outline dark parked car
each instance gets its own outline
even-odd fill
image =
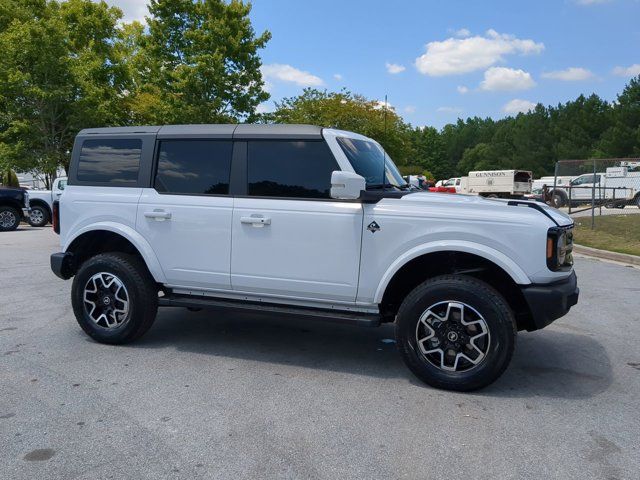
[[[27,191],[21,188],[5,187],[0,187],[0,232],[16,230],[21,220],[28,219],[30,210],[29,205],[29,196]]]

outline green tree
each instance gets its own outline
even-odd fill
[[[18,187],[20,186],[18,178],[15,172],[11,168],[7,167],[3,170],[0,180],[0,183],[5,186],[10,187]]]
[[[270,97],[264,88],[260,70],[261,60],[257,51],[264,47],[270,38],[268,30],[256,37],[249,18],[251,6],[239,0],[151,0],[147,20],[149,32],[147,36],[136,26],[126,32],[130,41],[129,51],[134,57],[130,62],[138,72],[134,75],[136,91],[130,102],[133,116],[145,122],[161,124],[172,123],[215,123],[254,119],[256,106]]]
[[[0,87],[0,151],[4,160],[22,171],[40,171],[52,176],[59,165],[67,167],[74,136],[80,128],[121,123],[125,116],[120,108],[122,93],[122,71],[114,54],[113,40],[117,35],[117,23],[122,15],[119,9],[87,0],[70,0],[60,3],[53,0],[9,1],[5,0],[0,11]]]
[[[411,135],[414,152],[413,162],[420,165],[423,170],[427,170],[433,176],[438,179],[448,178],[454,175],[455,171],[455,165],[451,163],[447,154],[445,142],[438,130],[433,127],[426,127],[414,129]]]
[[[611,121],[612,125],[603,133],[598,146],[598,150],[599,156],[606,157],[625,157],[635,155],[640,155],[640,76],[632,78],[622,93],[617,97],[617,101],[613,106],[611,113]]]

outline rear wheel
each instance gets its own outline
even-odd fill
[[[133,341],[142,336],[152,325],[156,316],[158,304],[158,290],[153,279],[142,262],[134,256],[118,253],[107,253],[98,255],[86,261],[80,268],[73,281],[71,294],[74,313],[81,328],[91,337],[98,342],[112,344],[121,344]]]
[[[11,207],[1,206],[0,209],[0,231],[12,231],[17,229],[20,223],[20,216],[17,210]]]
[[[428,280],[417,287],[404,300],[397,315],[396,334],[398,347],[407,366],[420,379],[433,387],[461,391],[468,391],[485,387],[497,379],[508,366],[515,347],[516,327],[512,311],[502,296],[489,285],[475,278],[459,275],[445,275]]]
[[[556,208],[561,208],[567,206],[568,202],[568,198],[564,192],[554,192],[552,193],[551,202],[552,206]]]
[[[47,225],[50,220],[50,216],[48,211],[44,206],[36,205],[31,207],[30,215],[28,220],[30,225],[34,227],[43,227]]]

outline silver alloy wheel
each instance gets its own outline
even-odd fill
[[[86,313],[96,325],[104,328],[111,329],[120,327],[128,321],[129,305],[129,297],[128,292],[122,281],[116,276],[110,273],[101,272],[92,276],[85,285],[83,299]]]
[[[484,359],[489,351],[490,343],[490,334],[488,326],[482,315],[472,307],[464,303],[455,301],[443,301],[430,306],[420,317],[416,329],[416,340],[421,353],[427,361],[438,368],[447,371],[468,371],[478,366]]]
[[[14,226],[17,220],[16,216],[12,211],[6,210],[1,212],[0,213],[0,227],[5,228],[10,228]]]
[[[33,224],[38,224],[42,223],[44,219],[44,215],[43,211],[39,208],[35,207],[37,208],[32,208],[30,212],[30,222]]]

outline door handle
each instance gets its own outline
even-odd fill
[[[250,224],[256,227],[261,227],[265,225],[271,225],[271,218],[262,216],[241,216],[240,220],[242,224]]]
[[[171,219],[172,215],[170,212],[167,212],[163,210],[153,210],[155,211],[150,211],[144,212],[144,216],[147,218],[154,219],[157,221],[162,221]]]

